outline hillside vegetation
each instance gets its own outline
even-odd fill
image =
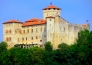
[[[72,45],[70,45],[70,46],[65,43],[62,43],[58,45],[58,49],[54,50],[53,49],[53,48],[50,42],[46,42],[45,44],[45,48],[34,47],[29,49],[17,48],[12,48],[8,50],[7,49],[7,43],[5,42],[1,42],[0,45],[0,65],[92,65],[92,31],[90,32],[87,30],[83,30],[85,31],[80,31],[78,35],[79,38],[75,41],[77,42]]]

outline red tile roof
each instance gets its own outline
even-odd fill
[[[62,9],[55,6],[51,5],[50,5],[45,8],[43,8],[43,10],[50,9],[57,9],[61,10]]]
[[[32,19],[25,21],[22,26],[28,26],[39,25],[47,23],[46,22],[46,20],[39,19],[35,18],[32,18]]]
[[[3,23],[3,24],[12,23],[21,23],[21,24],[23,23],[18,21],[20,20],[10,20],[8,21]]]
[[[87,25],[86,24],[82,24],[83,27],[87,27]]]

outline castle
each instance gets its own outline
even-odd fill
[[[61,8],[59,8],[51,4],[45,8],[41,9],[43,10],[43,19],[33,18],[25,21],[24,23],[19,21],[20,20],[10,20],[6,22],[3,23],[3,41],[6,41],[8,44],[8,48],[14,47],[14,45],[19,44],[23,44],[32,45],[32,44],[40,47],[44,45],[46,43],[44,42],[50,41],[52,43],[53,47],[54,48],[56,49],[60,43],[67,43],[69,45],[74,43],[78,37],[78,33],[80,30],[87,29],[89,30],[90,29],[90,25],[88,23],[86,24],[81,25],[79,24],[71,24],[64,19],[60,16]]]

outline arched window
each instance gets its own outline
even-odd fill
[[[8,37],[6,37],[6,41],[8,41]]]
[[[11,33],[11,30],[9,30],[9,33]]]
[[[9,37],[9,41],[11,41],[11,37]]]

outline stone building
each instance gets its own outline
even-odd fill
[[[8,48],[10,48],[17,44],[23,44],[36,45],[40,47],[44,45],[45,42],[50,41],[55,49],[57,48],[58,44],[63,43],[63,42],[68,44],[69,45],[74,43],[78,37],[78,33],[80,30],[87,29],[89,30],[90,29],[90,25],[88,23],[86,24],[80,25],[82,24],[71,24],[64,19],[60,16],[61,8],[59,8],[51,4],[45,8],[41,9],[43,10],[43,19],[33,18],[30,19],[25,21],[24,23],[19,21],[20,20],[10,20],[6,22],[3,23],[3,41],[6,41],[8,44]]]

